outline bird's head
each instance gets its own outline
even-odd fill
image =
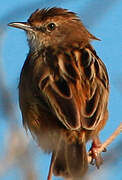
[[[71,46],[75,44],[80,45],[82,46],[87,44],[91,39],[98,39],[93,36],[93,35],[89,33],[83,25],[79,18],[76,15],[76,14],[65,9],[59,8],[54,7],[54,8],[47,9],[37,10],[30,16],[27,22],[16,22],[10,23],[7,25],[14,27],[22,29],[26,31],[30,48],[33,50],[48,47],[48,46],[59,47]]]

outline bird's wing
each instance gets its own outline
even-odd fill
[[[96,54],[96,53],[90,45],[87,47],[82,49],[66,50],[56,53],[52,51],[45,51],[45,63],[48,68],[48,70],[45,76],[40,77],[39,85],[40,89],[49,105],[49,107],[52,111],[58,118],[63,124],[67,128],[73,130],[78,129],[82,127],[86,129],[94,129],[97,125],[103,118],[107,108],[108,97],[109,85],[107,73],[105,66]]]

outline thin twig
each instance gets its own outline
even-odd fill
[[[54,151],[51,158],[51,162],[50,166],[47,180],[52,180],[53,169],[56,157],[57,152]]]
[[[122,123],[120,123],[120,125],[118,127],[113,133],[102,145],[98,150],[98,153],[101,153],[103,150],[104,152],[104,150],[108,145],[112,143],[112,142],[122,131]],[[88,162],[90,163],[92,161],[92,157],[88,154]]]
[[[57,155],[58,151],[59,151],[59,147],[61,142],[62,136],[60,136],[58,144],[56,149],[53,153],[52,155],[51,162],[48,174],[47,180],[52,180],[53,171],[54,165]]]

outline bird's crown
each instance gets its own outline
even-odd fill
[[[28,20],[29,22],[36,21],[44,21],[51,17],[54,18],[52,17],[58,16],[59,18],[59,16],[67,18],[69,17],[70,18],[78,19],[78,16],[73,12],[71,12],[66,9],[58,8],[55,7],[51,8],[46,8],[39,10],[41,9],[38,9],[33,13],[32,14]]]

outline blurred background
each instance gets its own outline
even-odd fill
[[[79,15],[87,29],[97,37],[101,39],[101,41],[94,41],[92,43],[98,54],[98,55],[103,61],[107,67],[110,80],[109,117],[109,121],[100,135],[102,142],[103,142],[109,137],[122,121],[122,0],[104,0],[100,1],[96,0],[47,0],[16,0],[12,1],[8,0],[4,1],[2,0],[0,8],[0,180],[45,180],[47,176],[50,162],[51,155],[44,154],[33,140],[29,132],[26,133],[22,125],[22,120],[18,102],[18,85],[20,72],[28,52],[28,47],[25,34],[24,32],[18,29],[7,27],[7,23],[15,21],[26,21],[32,12],[39,8],[51,7],[55,6],[65,8],[75,12]],[[98,170],[90,165],[89,171],[86,180],[116,180],[122,180],[122,135],[120,134],[107,149],[107,153],[103,153],[104,163],[99,170]],[[53,180],[61,180],[61,178],[53,177]]]

